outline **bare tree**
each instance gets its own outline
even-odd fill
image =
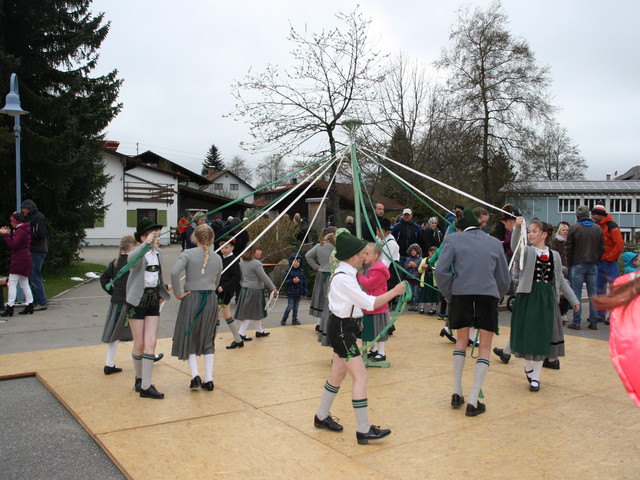
[[[227,169],[239,178],[240,178],[246,182],[251,184],[249,181],[251,177],[251,170],[246,164],[246,160],[238,155],[234,155],[231,160],[227,164]]]
[[[364,19],[357,8],[349,14],[336,14],[341,26],[319,33],[299,32],[291,27],[288,39],[295,45],[292,54],[296,64],[291,70],[280,73],[278,67],[269,65],[264,73],[250,74],[234,85],[234,95],[238,102],[233,116],[248,123],[254,141],[244,146],[254,150],[276,149],[284,154],[301,150],[304,144],[318,135],[325,135],[329,152],[335,154],[343,132],[338,127],[339,123],[365,110],[362,104],[375,98],[374,85],[382,79],[378,68],[381,58],[380,53],[369,46],[369,31],[370,19]],[[330,192],[334,217],[339,218],[339,201],[335,185]],[[244,92],[256,93],[262,98],[256,101],[244,99]]]
[[[452,98],[455,119],[464,124],[467,132],[478,136],[481,142],[480,170],[485,200],[491,201],[490,169],[492,156],[501,151],[508,156],[512,155],[515,148],[519,148],[523,137],[533,121],[546,118],[553,110],[545,94],[550,82],[548,67],[538,67],[527,42],[513,37],[507,29],[508,20],[499,2],[493,2],[485,12],[477,8],[471,13],[468,6],[459,10],[456,24],[451,28],[450,39],[453,43],[452,47],[444,50],[436,66],[449,71],[448,88]]]
[[[567,180],[580,180],[585,178],[584,173],[587,167],[585,160],[580,154],[579,147],[572,143],[566,128],[562,127],[555,121],[550,121],[545,123],[543,131],[539,134],[533,135],[523,156],[522,169],[522,176],[526,179]]]
[[[284,156],[280,154],[275,153],[267,156],[257,165],[255,172],[255,177],[259,187],[275,182],[285,176],[288,171],[287,165],[284,159]],[[275,188],[277,183],[272,186]]]

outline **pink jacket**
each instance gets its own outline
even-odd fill
[[[613,309],[610,316],[610,334],[609,345],[612,362],[624,385],[629,395],[636,405],[640,408],[640,368],[638,368],[638,360],[640,356],[640,296],[636,296],[628,305],[619,306]],[[615,282],[615,286],[631,280],[638,272],[620,276]]]
[[[382,261],[378,261],[369,268],[367,275],[358,274],[358,283],[365,288],[366,293],[373,296],[378,296],[387,292],[387,282],[390,277],[389,269],[386,267]],[[388,312],[387,304],[386,303],[377,309],[372,311],[364,311],[364,313],[370,315]]]
[[[10,235],[4,233],[4,239],[11,250],[11,256],[9,273],[30,277],[32,269],[32,261],[30,249],[31,239],[31,228],[29,223],[24,223],[17,226],[16,230]]]

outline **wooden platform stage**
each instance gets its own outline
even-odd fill
[[[215,391],[189,391],[189,365],[170,356],[171,339],[160,339],[157,351],[165,353],[165,359],[154,365],[153,382],[166,396],[164,400],[141,399],[132,389],[134,379],[128,342],[119,346],[115,363],[125,369],[122,373],[108,376],[102,374],[106,345],[53,350],[0,356],[0,379],[36,375],[79,421],[128,478],[137,479],[416,479],[601,479],[639,479],[640,411],[629,399],[610,362],[607,342],[566,335],[567,357],[561,359],[561,370],[543,370],[540,393],[530,393],[521,361],[514,358],[505,366],[494,355],[483,389],[488,412],[472,419],[449,406],[452,384],[452,344],[437,335],[443,323],[431,317],[407,315],[398,320],[398,329],[386,346],[391,368],[369,368],[369,412],[371,422],[392,429],[392,435],[378,442],[358,446],[355,436],[355,417],[351,404],[351,380],[347,377],[333,405],[332,414],[339,417],[345,431],[338,433],[313,428],[313,420],[330,366],[331,350],[320,346],[311,325],[273,329],[271,336],[250,341],[242,349],[225,350],[232,337],[224,325],[218,339],[214,370]],[[465,396],[470,393],[475,363],[468,348],[463,386]],[[509,329],[503,328],[493,345],[505,345]]]

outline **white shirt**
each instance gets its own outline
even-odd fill
[[[380,258],[380,259],[388,269],[391,264],[392,260],[395,261],[400,261],[399,246],[395,238],[390,232],[389,235],[381,242],[383,253]]]
[[[345,262],[341,262],[336,269],[332,280],[328,297],[330,311],[339,318],[358,318],[363,316],[363,310],[374,310],[375,297],[367,294],[363,291],[357,281],[357,270]]]
[[[144,276],[144,280],[145,288],[153,288],[158,286],[159,280],[159,271],[151,272],[145,269]],[[156,251],[151,249],[145,253],[145,259],[148,265],[146,266],[159,265],[158,254]]]

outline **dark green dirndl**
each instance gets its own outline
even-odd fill
[[[362,318],[362,330],[360,336],[364,342],[368,342],[372,341],[375,337],[373,325],[373,315],[364,314]]]
[[[424,286],[420,287],[418,297],[418,303],[439,303],[439,294],[438,290],[434,285],[433,273],[431,271],[427,271],[425,275]]]
[[[555,307],[554,287],[552,282],[533,282],[531,293],[517,293],[512,315],[510,340],[511,344],[511,349],[517,357],[524,358],[535,361],[543,360],[550,353]]]

